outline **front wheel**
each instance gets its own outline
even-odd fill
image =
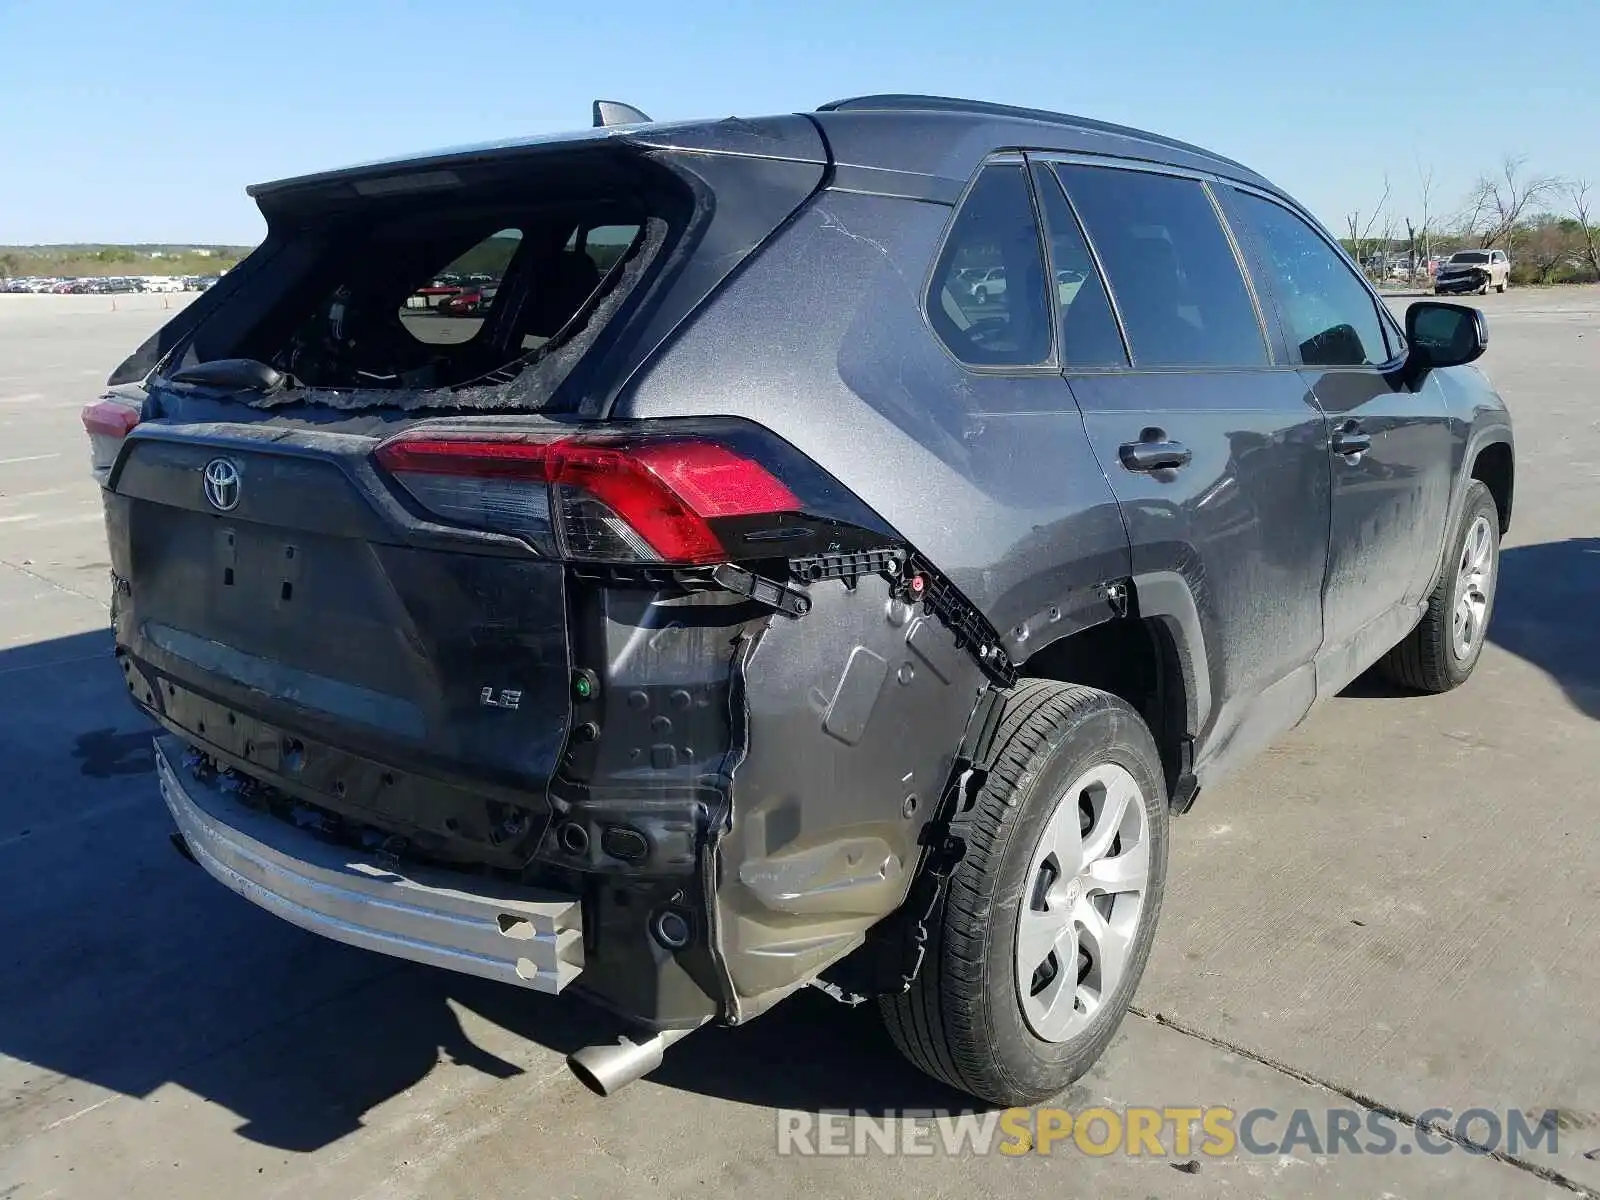
[[[1449,545],[1440,578],[1428,600],[1424,616],[1416,628],[1379,663],[1381,672],[1394,682],[1423,692],[1441,693],[1459,686],[1470,676],[1482,652],[1494,603],[1499,561],[1499,513],[1492,495],[1480,480],[1469,483],[1462,514]]]
[[[1139,713],[1114,695],[1084,687],[1045,681],[1025,681],[1010,693],[996,736],[995,764],[968,808],[954,816],[950,833],[966,845],[934,919],[923,968],[908,993],[881,1001],[885,1022],[900,1051],[925,1073],[986,1101],[1002,1105],[1033,1104],[1057,1093],[1089,1071],[1113,1036],[1129,1005],[1148,958],[1161,908],[1167,862],[1169,810],[1159,752]]]

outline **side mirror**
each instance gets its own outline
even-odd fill
[[[1473,362],[1485,352],[1488,342],[1487,322],[1483,312],[1470,306],[1434,301],[1416,301],[1406,312],[1405,324],[1409,350],[1407,364],[1408,373],[1417,378],[1432,368],[1455,366]]]

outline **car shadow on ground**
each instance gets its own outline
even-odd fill
[[[617,1020],[573,997],[547,997],[500,984],[424,967],[378,959],[374,977],[331,1001],[257,1034],[241,1026],[236,1047],[193,1061],[152,1048],[148,1071],[225,1107],[242,1119],[236,1133],[256,1143],[298,1152],[312,1152],[360,1129],[369,1110],[420,1084],[443,1063],[471,1068],[516,1098],[526,1069],[478,1046],[464,1029],[460,1012],[472,1013],[514,1036],[563,1055],[591,1043],[612,1041],[622,1028]],[[845,1009],[817,992],[801,992],[744,1028],[706,1027],[674,1046],[648,1081],[666,1088],[755,1106],[807,1110],[971,1109],[976,1102],[921,1075],[897,1056],[874,1011]],[[377,959],[360,951],[330,945],[334,956]],[[554,1088],[580,1089],[577,1079],[562,1077]],[[192,1002],[205,1004],[204,988]],[[547,1102],[544,1092],[528,1101]]]
[[[1592,718],[1600,719],[1600,627],[1595,623],[1600,600],[1600,536],[1509,547],[1502,551],[1498,591],[1489,629],[1489,640],[1544,671],[1562,686],[1572,705]]]
[[[10,786],[0,791],[0,939],[7,969],[0,973],[0,1055],[0,1087],[16,1093],[8,1106],[4,1140],[38,1134],[83,1106],[80,1080],[140,1100],[171,1083],[237,1114],[239,1136],[287,1151],[315,1151],[359,1129],[372,1108],[422,1083],[445,1063],[467,1068],[508,1089],[550,1061],[515,1040],[520,1037],[563,1055],[586,1044],[613,1040],[621,1028],[616,1020],[571,997],[554,998],[359,951],[303,932],[231,894],[175,851],[167,838],[173,826],[157,791],[147,722],[129,705],[106,631],[95,631],[0,652],[0,754]],[[848,1008],[807,990],[742,1029],[704,1028],[675,1046],[651,1080],[668,1088],[755,1105],[807,1109],[963,1108],[973,1103],[910,1068],[895,1052],[872,1005]],[[506,1032],[474,1038],[480,1019]]]
[[[1562,541],[1507,547],[1501,552],[1499,584],[1488,634],[1490,641],[1544,671],[1561,686],[1574,707],[1591,718],[1600,719],[1600,628],[1590,617],[1600,599],[1600,538],[1575,538]],[[1340,693],[1350,698],[1381,698],[1413,694],[1369,670]]]

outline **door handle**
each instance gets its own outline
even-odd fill
[[[1186,446],[1167,438],[1166,432],[1158,428],[1148,428],[1142,431],[1138,442],[1123,443],[1119,448],[1119,458],[1125,468],[1131,471],[1144,473],[1181,468],[1191,461],[1192,453]]]
[[[1332,433],[1331,448],[1334,453],[1348,457],[1355,457],[1371,449],[1371,436],[1362,430],[1360,424],[1353,419],[1347,421]]]

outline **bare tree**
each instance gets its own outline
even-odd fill
[[[1526,157],[1507,154],[1503,159],[1499,176],[1482,176],[1473,186],[1464,209],[1463,231],[1469,237],[1477,239],[1482,248],[1501,247],[1510,250],[1519,222],[1558,189],[1561,180],[1552,176],[1529,175],[1525,173]]]
[[[1364,267],[1373,229],[1385,214],[1385,209],[1391,190],[1389,178],[1386,173],[1383,180],[1383,191],[1377,203],[1369,214],[1364,225],[1361,220],[1362,214],[1360,210],[1347,214],[1345,218],[1353,257]]]
[[[1592,220],[1592,206],[1589,197],[1589,184],[1586,180],[1580,179],[1569,183],[1566,188],[1571,214],[1579,227],[1577,234],[1579,248],[1596,278],[1600,280],[1600,230]]]
[[[1418,174],[1421,205],[1421,224],[1419,232],[1422,244],[1422,254],[1424,258],[1432,256],[1431,234],[1432,230],[1432,197],[1434,189],[1435,172],[1431,165],[1424,169],[1419,159],[1416,164]],[[1413,233],[1413,244],[1418,234]],[[1412,252],[1415,254],[1415,243]]]

